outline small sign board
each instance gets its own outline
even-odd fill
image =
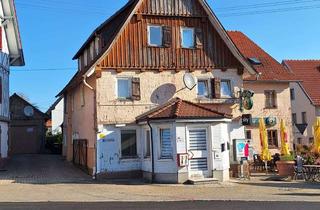
[[[247,126],[251,125],[252,123],[252,115],[250,114],[243,114],[242,117],[242,125]]]

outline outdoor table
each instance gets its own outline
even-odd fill
[[[303,165],[303,173],[306,181],[320,181],[320,165]]]

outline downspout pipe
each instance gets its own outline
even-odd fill
[[[150,129],[150,133],[151,147],[151,151],[152,159],[151,157],[152,163],[152,172],[151,183],[154,183],[155,181],[155,167],[154,165],[155,161],[154,157],[155,159],[154,152],[154,142],[153,133],[153,129],[150,123],[150,121],[148,118],[147,123]]]
[[[98,131],[97,122],[96,116],[97,116],[96,99],[96,91],[93,87],[88,84],[86,78],[87,80],[88,75],[83,75],[83,84],[88,88],[93,91],[94,97],[93,96],[94,110],[94,115],[93,113],[94,121],[94,129],[96,133]],[[95,150],[95,166],[92,177],[95,181],[97,177],[97,150],[96,139],[95,141],[95,148],[94,146]]]

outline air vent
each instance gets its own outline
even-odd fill
[[[320,66],[319,67],[318,65],[317,70],[320,71]]]
[[[254,65],[261,65],[262,64],[260,60],[258,58],[252,57],[247,59],[249,60],[249,62]]]

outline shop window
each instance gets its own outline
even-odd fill
[[[137,145],[136,130],[122,130],[121,133],[121,157],[124,158],[133,158],[137,157]]]

